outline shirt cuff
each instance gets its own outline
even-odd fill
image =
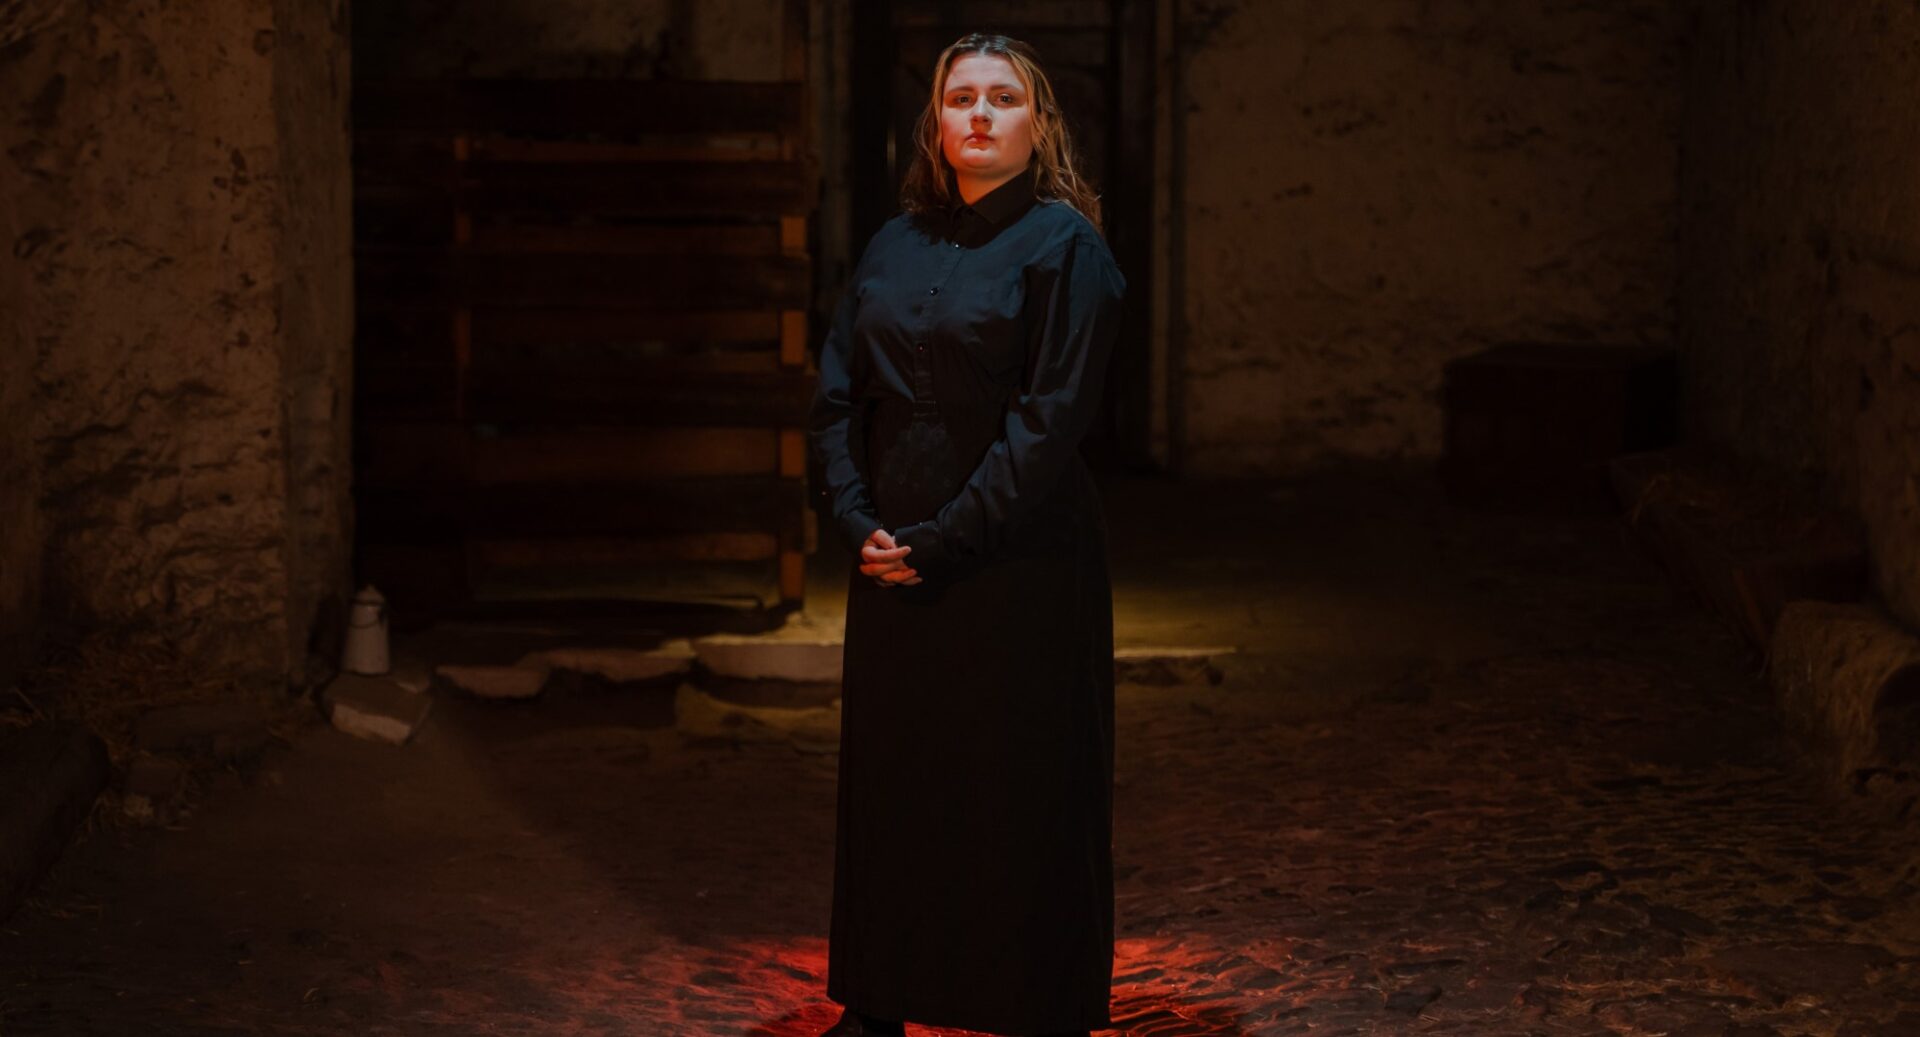
[[[851,511],[839,522],[843,540],[855,557],[856,563],[861,562],[860,549],[875,530],[883,528],[882,524],[870,513],[863,511]]]
[[[896,545],[912,548],[901,561],[924,579],[942,580],[955,574],[955,560],[946,550],[939,527],[934,520],[927,520],[898,528],[893,533]]]

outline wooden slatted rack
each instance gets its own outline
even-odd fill
[[[357,499],[363,575],[378,581],[384,558],[400,583],[419,582],[400,560],[438,545],[456,556],[441,568],[440,600],[471,603],[484,574],[518,568],[646,567],[669,563],[761,563],[779,603],[800,601],[812,529],[805,501],[804,416],[813,381],[806,343],[812,280],[806,228],[819,192],[807,138],[805,5],[788,4],[785,82],[523,80],[377,81],[356,83],[355,138]]]

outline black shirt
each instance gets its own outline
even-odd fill
[[[1036,198],[1030,167],[970,204],[958,203],[942,214],[898,214],[876,232],[858,263],[821,350],[819,380],[809,417],[809,443],[822,485],[815,488],[843,541],[856,555],[887,509],[875,509],[875,473],[867,464],[866,422],[876,409],[890,407],[953,430],[972,469],[934,491],[941,501],[926,517],[893,530],[897,543],[912,548],[904,562],[932,581],[992,560],[1022,521],[1034,517],[1066,471],[1101,404],[1103,384],[1120,319],[1125,281],[1096,226],[1065,201]]]

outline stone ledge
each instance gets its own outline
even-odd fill
[[[551,683],[557,677],[561,684],[577,692],[591,687],[610,688],[653,684],[681,678],[691,673],[697,653],[686,639],[673,639],[651,649],[611,647],[566,647],[530,651],[515,664],[518,669],[541,671]]]

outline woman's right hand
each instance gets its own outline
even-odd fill
[[[914,570],[901,561],[911,551],[910,547],[897,546],[891,534],[884,529],[875,529],[861,548],[862,564],[858,567],[862,573],[874,578],[879,585],[889,587],[901,584],[911,585],[923,582]]]

